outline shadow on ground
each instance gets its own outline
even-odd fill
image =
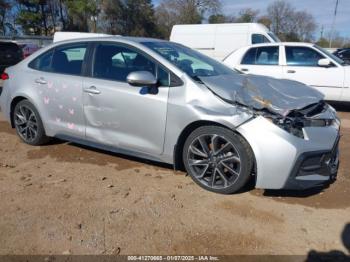
[[[346,249],[348,254],[338,250],[333,250],[329,252],[318,252],[314,250],[311,250],[308,254],[308,256],[306,262],[332,262],[330,261],[349,262],[350,260],[350,223],[346,225],[345,225],[344,229],[342,233],[341,237],[343,244]]]

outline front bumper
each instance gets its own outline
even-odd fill
[[[336,177],[339,163],[339,153],[338,149],[339,139],[339,126],[335,124],[327,127],[305,127],[303,131],[305,139],[299,138],[283,130],[274,124],[262,117],[258,117],[240,126],[237,130],[249,143],[255,155],[256,167],[256,187],[266,189],[305,189],[325,184]]]
[[[328,184],[336,180],[337,175],[339,166],[339,143],[340,137],[339,135],[333,148],[331,151],[306,152],[300,155],[287,181],[283,188],[286,189],[290,189],[294,190],[301,189],[301,190],[315,187],[323,186]]]

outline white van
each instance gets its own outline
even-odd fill
[[[184,25],[177,25],[173,26],[170,38],[170,41],[176,42],[197,50],[204,54],[221,61],[232,52],[241,47],[253,44],[276,42],[280,42],[277,36],[272,33],[268,28],[261,24],[255,23],[227,23],[225,24],[206,24]]]

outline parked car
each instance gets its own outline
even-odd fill
[[[228,66],[250,74],[261,75],[277,78],[295,80],[315,88],[320,91],[325,95],[326,100],[335,101],[350,101],[350,67],[342,60],[318,46],[310,43],[276,43],[272,44],[261,44],[254,46],[248,46],[240,49],[234,52],[223,61]]]
[[[24,43],[26,44],[19,44],[19,45],[22,49],[24,58],[28,57],[29,56],[35,52],[36,51],[40,49],[40,47],[38,45],[29,43]]]
[[[210,58],[180,44],[155,39],[120,37],[99,37],[58,42],[37,52],[17,65],[6,69],[3,93],[0,97],[0,104],[4,115],[23,141],[31,145],[45,144],[51,136],[103,149],[172,164],[176,169],[184,167],[197,184],[208,190],[220,193],[236,193],[252,178],[256,178],[256,187],[273,189],[290,188],[306,188],[321,185],[335,178],[338,167],[339,120],[334,109],[323,101],[321,93],[298,82],[241,74]]]
[[[16,64],[22,60],[23,58],[23,53],[20,46],[17,44],[13,42],[8,42],[0,41],[0,73],[2,73],[6,67],[8,67]]]
[[[241,47],[253,44],[275,42],[280,42],[277,36],[263,25],[256,23],[228,23],[224,24],[206,24],[184,25],[174,25],[171,32],[170,40],[184,45],[201,52],[204,54],[221,61],[233,51]]]
[[[334,55],[338,57],[343,60],[349,64],[350,64],[350,48],[345,48],[343,49],[339,49],[334,52]]]

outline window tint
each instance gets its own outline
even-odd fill
[[[265,35],[259,34],[252,34],[252,38],[251,40],[252,44],[267,43],[268,43],[271,41],[264,36]]]
[[[158,78],[159,85],[164,86],[169,86],[169,73],[159,65],[158,65],[138,52],[134,50],[127,48],[123,46],[119,46],[114,44],[101,44],[96,47],[93,71],[93,77],[114,80],[122,82],[126,82],[126,79],[129,73],[137,71],[146,71],[150,72]]]
[[[29,63],[29,67],[37,70],[44,71],[50,71],[50,69],[53,53],[53,49],[41,55]]]
[[[306,47],[293,47],[289,46],[291,47],[286,47],[286,53],[287,65],[298,66],[318,66],[318,62],[319,60],[325,58],[321,54],[314,50],[310,48]]]
[[[273,46],[275,47],[262,47],[257,49],[256,60],[256,64],[259,65],[278,65],[279,55],[279,47],[277,46]]]
[[[212,76],[232,74],[234,71],[220,63],[194,50],[184,46],[176,43],[166,42],[159,41],[159,42],[151,41],[153,42],[143,42],[143,44],[159,54],[166,59],[171,63],[191,77],[198,81],[198,78],[202,76],[208,77]],[[177,81],[178,83],[182,81]]]
[[[68,46],[55,48],[55,50],[52,59],[51,67],[51,71],[57,73],[61,73],[75,75],[80,75],[84,58],[86,52],[87,46],[85,43],[80,45]]]
[[[247,52],[242,60],[241,64],[254,65],[278,65],[279,61],[279,47],[277,46],[272,46],[270,47],[266,47],[252,48]]]
[[[242,62],[240,63],[243,64],[250,65],[255,64],[255,60],[256,56],[257,48],[251,48],[245,55],[243,58]]]

